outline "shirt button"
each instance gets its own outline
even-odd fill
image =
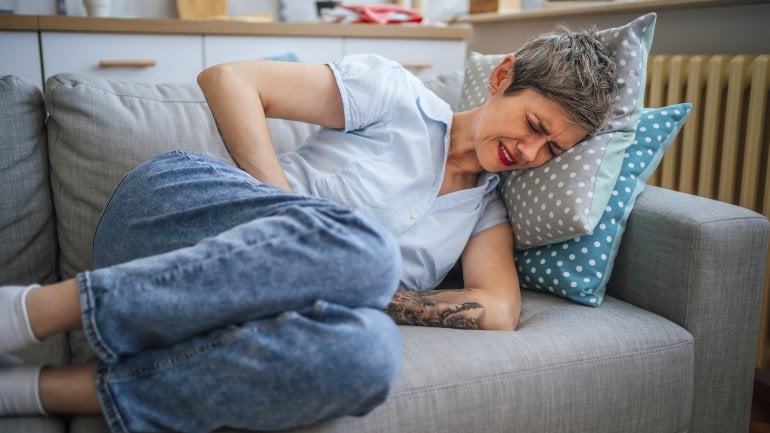
[[[409,216],[410,218],[410,219],[414,220],[418,217],[417,216],[415,212],[411,212]]]

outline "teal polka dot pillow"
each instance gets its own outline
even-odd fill
[[[616,62],[618,92],[612,113],[600,132],[539,168],[523,171],[508,172],[504,174],[500,189],[514,233],[517,248],[522,249],[557,242],[592,233],[610,197],[610,192],[619,172],[622,157],[633,138],[634,130],[643,106],[646,64],[654,33],[656,15],[652,13],[638,18],[624,26],[602,30],[597,34],[609,49]],[[471,109],[483,103],[488,95],[486,84],[490,73],[504,56],[472,53],[466,62],[459,107],[461,111]]]
[[[599,306],[603,301],[605,290],[628,218],[636,198],[643,189],[646,181],[658,165],[664,153],[674,139],[684,123],[690,111],[690,104],[685,103],[657,109],[644,109],[635,129],[635,137],[623,156],[623,164],[605,209],[593,233],[562,242],[533,248],[515,253],[521,288],[552,293],[589,306]]]

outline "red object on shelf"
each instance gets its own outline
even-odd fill
[[[338,7],[344,8],[358,13],[360,18],[358,22],[363,23],[390,24],[404,23],[408,22],[413,23],[421,23],[423,19],[422,15],[419,11],[396,5],[378,5],[354,6],[338,5]]]

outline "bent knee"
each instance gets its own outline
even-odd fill
[[[401,257],[398,245],[394,237],[385,227],[354,210],[335,208],[324,212],[325,216],[334,222],[328,233],[335,239],[328,244],[338,247],[337,254],[329,255],[329,265],[338,275],[339,281],[350,289],[364,294],[369,301],[362,305],[383,309],[389,302],[398,286],[401,276]]]
[[[352,415],[364,415],[386,400],[392,386],[399,374],[401,365],[402,349],[401,337],[396,324],[384,313],[376,309],[360,308],[354,310],[358,322],[352,326],[348,326],[340,337],[345,339],[345,345],[356,348],[356,350],[345,354],[335,354],[335,360],[331,363],[336,371],[343,373],[342,378],[338,376],[337,389],[340,399],[346,399],[354,404],[348,412]]]

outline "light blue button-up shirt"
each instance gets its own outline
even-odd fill
[[[482,173],[476,187],[439,196],[449,147],[452,112],[447,103],[426,88],[421,81],[398,64],[378,56],[368,54],[347,56],[329,65],[334,73],[342,98],[345,120],[344,130],[324,128],[308,138],[305,143],[294,151],[278,156],[295,193],[323,197],[354,207],[382,224],[393,233],[399,244],[403,259],[401,289],[426,290],[437,286],[457,261],[471,236],[506,221],[506,210],[496,190],[499,178],[496,174]]]

